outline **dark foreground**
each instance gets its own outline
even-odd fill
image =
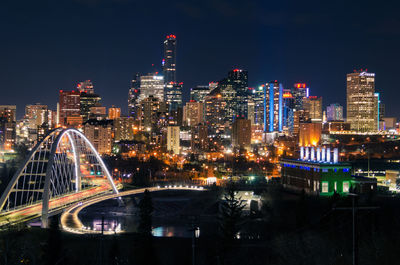
[[[352,264],[353,243],[352,238],[352,212],[348,210],[333,210],[339,207],[351,207],[351,199],[338,197],[320,198],[289,194],[275,187],[261,191],[263,204],[260,211],[242,217],[240,238],[227,243],[218,232],[219,222],[218,213],[207,212],[208,222],[214,222],[216,232],[201,235],[195,242],[194,252],[195,256],[194,263],[198,265],[229,264],[347,264]],[[159,238],[142,236],[136,233],[122,234],[114,236],[102,236],[72,235],[61,232],[56,225],[49,229],[29,228],[14,228],[0,234],[0,264],[47,264],[51,265],[62,264],[86,265],[125,264],[154,264],[167,265],[192,264],[192,238]],[[360,264],[396,264],[400,257],[400,199],[395,197],[384,197],[371,194],[358,199],[357,206],[376,206],[376,209],[358,210],[356,217],[356,255]],[[203,201],[212,206],[213,200],[217,201],[216,191],[212,191],[201,198],[196,198],[196,209],[203,207],[198,201]]]

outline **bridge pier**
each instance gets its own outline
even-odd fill
[[[48,220],[48,215],[46,214],[47,215],[42,215],[41,220],[41,224],[42,222],[41,227],[43,228],[47,228],[49,227]]]

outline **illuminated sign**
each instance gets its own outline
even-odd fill
[[[287,92],[283,94],[283,98],[292,98],[293,97],[291,93],[289,92]]]
[[[306,84],[304,83],[296,83],[295,86],[295,88],[306,88]]]

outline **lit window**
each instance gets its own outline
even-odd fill
[[[343,182],[343,192],[347,192],[345,193],[349,192],[349,182],[345,181],[347,182]]]
[[[322,191],[323,193],[327,193],[329,190],[329,186],[328,182],[322,182]]]
[[[322,169],[322,172],[328,172],[328,169]]]
[[[337,191],[337,182],[335,180],[334,185],[334,190]]]

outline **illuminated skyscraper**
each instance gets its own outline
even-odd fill
[[[249,150],[251,145],[251,124],[250,120],[241,118],[236,118],[232,126],[232,146],[235,147],[240,148],[244,148]]]
[[[205,102],[204,106],[205,110],[205,117],[206,123],[213,131],[217,131],[221,128],[222,128],[225,122],[224,121],[225,114],[227,107],[227,102],[224,100],[219,88],[217,88],[212,91],[205,98]]]
[[[268,132],[281,131],[283,130],[283,85],[276,80],[273,82],[267,83],[264,87],[264,132]]]
[[[269,132],[283,131],[284,121],[284,103],[283,96],[285,92],[282,85],[276,79],[275,81],[262,85],[257,88],[252,90],[251,95],[254,102],[254,123],[257,125],[262,125],[264,133]]]
[[[59,121],[62,126],[73,125],[77,125],[79,122],[81,125],[82,121],[80,103],[80,92],[76,90],[68,91],[59,90]]]
[[[81,92],[80,95],[80,113],[82,117],[82,121],[84,122],[88,120],[89,120],[91,108],[100,106],[101,97],[99,95],[92,93]]]
[[[313,122],[322,122],[323,117],[322,104],[322,97],[312,96],[303,99],[303,108],[308,116],[311,120]]]
[[[135,122],[133,118],[131,117],[116,117],[113,122],[114,130],[114,140],[118,142],[119,141],[127,140],[131,142],[134,138],[134,130],[133,130]]]
[[[6,150],[10,150],[12,149],[15,142],[16,136],[16,106],[14,105],[1,105],[0,108],[0,149]]]
[[[248,72],[244,70],[240,69],[234,69],[228,73],[228,79],[232,85],[233,89],[236,91],[235,106],[235,113],[236,117],[239,117],[247,119],[248,117],[248,101],[249,97],[248,80]]]
[[[112,120],[116,120],[114,119],[121,117],[121,108],[118,108],[114,106],[113,105],[110,109],[109,107],[108,114],[108,119]]]
[[[162,61],[162,66],[164,78],[164,100],[168,106],[169,118],[171,119],[168,123],[175,125],[181,125],[182,121],[182,94],[183,84],[182,82],[178,83],[176,80],[176,47],[177,43],[176,36],[171,34],[172,35],[168,35],[164,41],[164,58]]]
[[[254,124],[259,125],[263,125],[264,123],[264,93],[265,85],[262,85],[258,87],[254,89],[253,89],[251,93],[254,104]]]
[[[171,82],[165,86],[165,91],[164,89],[165,97],[165,101],[168,105],[168,110],[170,113],[174,112],[178,110],[178,108],[182,108],[182,93],[183,83],[173,83]]]
[[[141,106],[140,116],[141,122],[141,127],[148,131],[149,127],[153,132],[163,124],[160,124],[160,119],[165,113],[165,103],[159,100],[157,97],[149,96],[149,97],[140,102]]]
[[[219,82],[218,90],[219,88],[220,92],[221,96],[222,94],[222,99],[226,104],[224,113],[224,117],[223,121],[229,123],[227,124],[232,124],[233,120],[236,115],[236,107],[237,103],[236,98],[237,94],[231,82],[230,83],[228,79],[224,79]]]
[[[329,104],[331,105],[327,106],[327,121],[342,121],[343,119],[343,107],[337,103],[333,103],[335,104]]]
[[[295,107],[296,103],[296,99],[292,94],[290,89],[283,89],[283,130],[288,132],[292,134],[294,131],[294,114],[296,110]]]
[[[190,100],[193,100],[197,102],[204,102],[205,97],[210,93],[210,87],[208,86],[197,86],[195,87],[190,89]]]
[[[309,96],[309,89],[305,83],[296,83],[290,91],[294,99],[294,109],[297,110],[302,110],[303,108],[303,104],[304,98],[308,98]]]
[[[6,122],[16,122],[16,105],[0,105],[0,117],[4,118],[8,121]]]
[[[194,101],[187,102],[185,106],[184,105],[183,115],[183,119],[184,123],[188,126],[196,126],[201,123],[204,123],[204,112],[203,108],[205,104],[201,102],[197,102],[193,100]]]
[[[43,105],[43,104],[38,103],[34,105],[27,105],[25,108],[25,114],[24,118],[30,129],[34,129],[37,130],[39,126],[42,126],[43,124],[47,124],[51,129],[55,122],[51,110],[49,110],[47,105]]]
[[[347,74],[347,122],[349,122],[352,130],[360,132],[372,132],[378,130],[379,117],[379,104],[378,95],[375,95],[375,74],[360,70],[353,73]]]
[[[140,108],[138,100],[139,100],[140,88],[140,75],[137,73],[131,83],[131,88],[129,89],[128,98],[128,115],[133,118],[136,119],[138,118],[137,115],[138,108]]]
[[[158,73],[148,73],[150,74],[140,76],[140,83],[139,94],[138,103],[139,103],[143,100],[151,96],[158,99],[160,101],[164,101],[164,77],[159,75],[156,74]]]
[[[224,120],[230,124],[232,123],[234,119],[239,117],[247,119],[247,112],[248,104],[247,104],[250,94],[248,90],[248,78],[247,71],[239,69],[234,69],[228,73],[228,77],[218,82],[218,89],[219,87],[223,99],[226,103],[226,107],[225,116]]]
[[[168,126],[167,129],[167,149],[168,151],[172,151],[175,154],[179,154],[180,152],[180,127],[178,126]]]
[[[176,45],[177,43],[176,36],[171,34],[172,35],[168,35],[164,41],[164,58],[162,62],[163,72],[165,84],[174,83],[176,83]]]

